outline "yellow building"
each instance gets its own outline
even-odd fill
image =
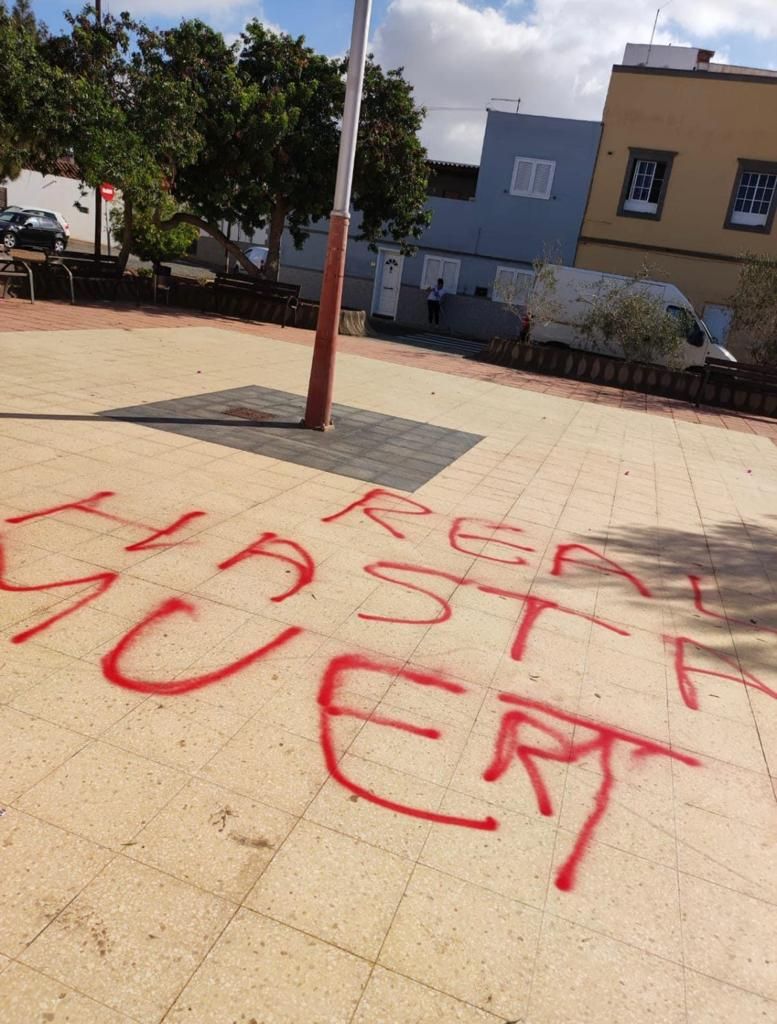
[[[720,341],[725,339],[730,317],[729,302],[737,281],[741,256],[745,251],[777,256],[777,228],[773,225],[777,199],[777,73],[712,63],[713,52],[695,48],[628,45],[623,65],[613,67],[604,113],[604,127],[576,257],[577,267],[629,275],[648,265],[652,278],[673,282],[691,300]]]

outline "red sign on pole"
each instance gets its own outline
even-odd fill
[[[111,184],[107,183],[103,183],[100,187],[100,194],[103,200],[109,202],[115,199],[116,192],[115,187]]]

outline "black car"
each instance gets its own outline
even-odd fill
[[[60,224],[53,215],[41,213],[34,215],[24,212],[5,210],[0,215],[0,244],[8,251],[16,247],[45,250],[54,253],[61,253],[66,249],[67,238]]]

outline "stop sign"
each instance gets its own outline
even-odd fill
[[[112,184],[104,183],[100,187],[100,194],[103,200],[110,202],[115,198],[116,190]]]

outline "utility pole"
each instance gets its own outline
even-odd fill
[[[353,22],[346,83],[346,89],[333,209],[330,218],[328,242],[320,300],[318,321],[306,405],[304,424],[309,429],[327,430],[333,426],[331,416],[336,351],[341,305],[350,213],[351,192],[365,67],[366,51],[372,0],[355,0]]]
[[[99,263],[101,259],[102,249],[102,199],[99,187],[95,191],[95,222],[94,245],[94,257],[96,262]],[[96,24],[99,28],[101,24],[102,5],[100,0],[95,0],[96,20]]]

